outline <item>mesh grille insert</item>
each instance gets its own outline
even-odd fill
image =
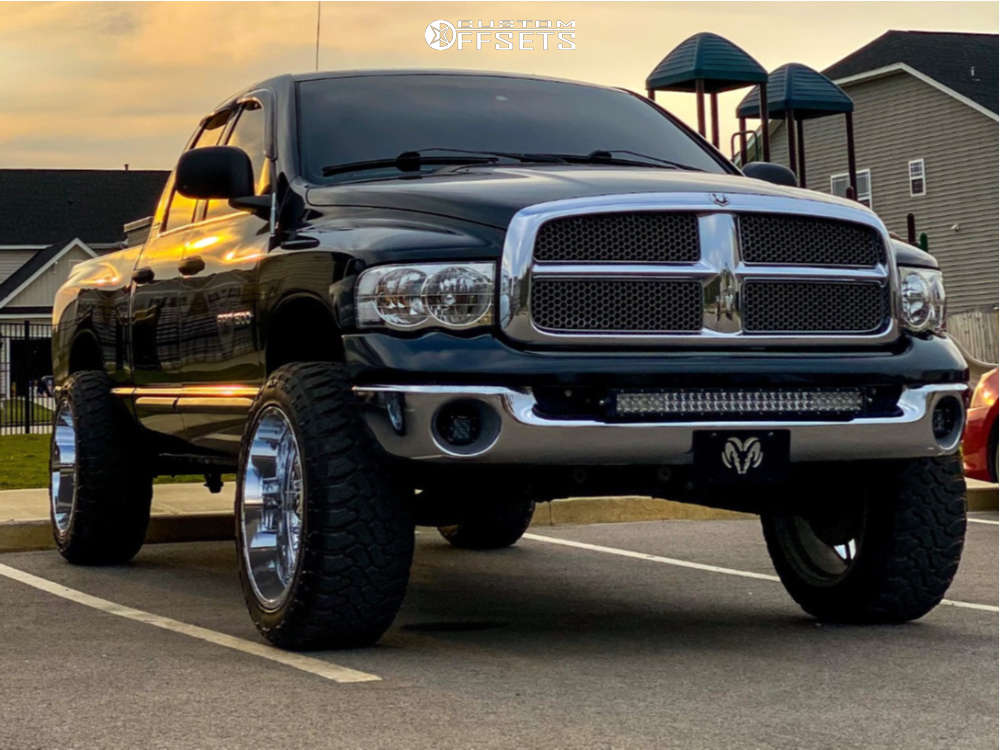
[[[532,289],[532,314],[535,324],[540,328],[552,331],[697,332],[702,328],[702,290],[700,282],[687,280],[633,280],[613,279],[591,280],[534,278]]]
[[[696,262],[699,258],[699,241],[697,217],[692,213],[632,212],[570,216],[546,221],[539,229],[535,241],[534,256],[537,261],[562,262]]]
[[[743,317],[744,329],[749,332],[840,333],[871,333],[881,330],[885,325],[889,311],[888,287],[876,282],[746,281],[743,290]]]
[[[874,228],[848,222],[808,217],[762,214],[745,214],[738,217],[743,261],[750,263],[782,264],[872,266],[886,261],[885,248],[880,235]]]

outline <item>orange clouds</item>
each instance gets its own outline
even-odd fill
[[[233,91],[274,74],[313,69],[316,3],[0,3],[0,166],[117,167],[127,161],[135,168],[169,168],[200,116]],[[324,2],[320,62],[323,69],[422,67],[507,70],[578,79],[641,90],[646,74],[672,47],[692,33],[709,29],[732,39],[770,69],[794,59],[821,69],[891,28],[984,31],[996,31],[997,13],[992,3],[351,3]],[[431,50],[423,39],[425,24],[434,19],[573,19],[577,24],[576,51]],[[690,123],[694,113],[692,96],[672,95],[657,98]],[[722,96],[723,140],[736,127],[731,114],[743,91]]]

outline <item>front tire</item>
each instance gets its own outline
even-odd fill
[[[762,512],[761,517],[766,543],[776,570],[788,592],[805,611],[822,620],[865,623],[909,621],[923,616],[941,601],[958,568],[966,527],[965,484],[958,455],[877,463],[857,476],[865,485],[833,493],[802,493],[781,508]]]
[[[152,477],[135,428],[124,407],[111,392],[111,379],[102,371],[79,371],[68,379],[60,391],[54,418],[50,457],[50,516],[56,548],[65,559],[74,564],[120,564],[131,560],[143,544],[149,520],[152,491]]]
[[[269,378],[252,407],[241,449],[235,509],[240,578],[249,612],[260,633],[273,644],[290,649],[362,647],[374,643],[393,622],[405,593],[413,553],[414,529],[403,488],[394,480],[387,459],[364,425],[343,366],[326,363],[299,363],[280,367]]]

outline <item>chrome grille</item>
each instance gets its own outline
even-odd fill
[[[534,247],[535,260],[546,262],[658,262],[667,263],[696,262],[699,257],[699,241],[697,217],[694,213],[634,212],[572,216],[550,220],[539,228]]]
[[[535,324],[543,329],[554,331],[641,332],[695,332],[701,330],[702,314],[702,286],[698,281],[605,279],[597,280],[553,279],[535,279],[532,290],[532,310]]]
[[[878,232],[874,228],[853,223],[810,217],[767,214],[745,214],[738,217],[742,259],[748,263],[786,265],[874,266],[885,261],[885,247]]]
[[[889,312],[887,286],[877,282],[771,281],[754,280],[745,282],[743,289],[743,321],[745,331],[753,333],[870,333],[883,329]]]
[[[884,345],[899,335],[894,313],[895,271],[886,230],[876,217],[863,209],[817,199],[736,194],[648,193],[567,199],[529,206],[514,215],[507,230],[502,265],[497,319],[508,339],[529,344],[642,346],[668,344],[686,347],[795,345]]]

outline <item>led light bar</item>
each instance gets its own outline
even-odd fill
[[[618,416],[627,417],[651,415],[674,416],[725,415],[741,416],[794,414],[799,415],[854,415],[863,411],[864,397],[860,389],[848,388],[780,389],[725,389],[697,388],[665,390],[621,391],[616,392],[616,411]]]

